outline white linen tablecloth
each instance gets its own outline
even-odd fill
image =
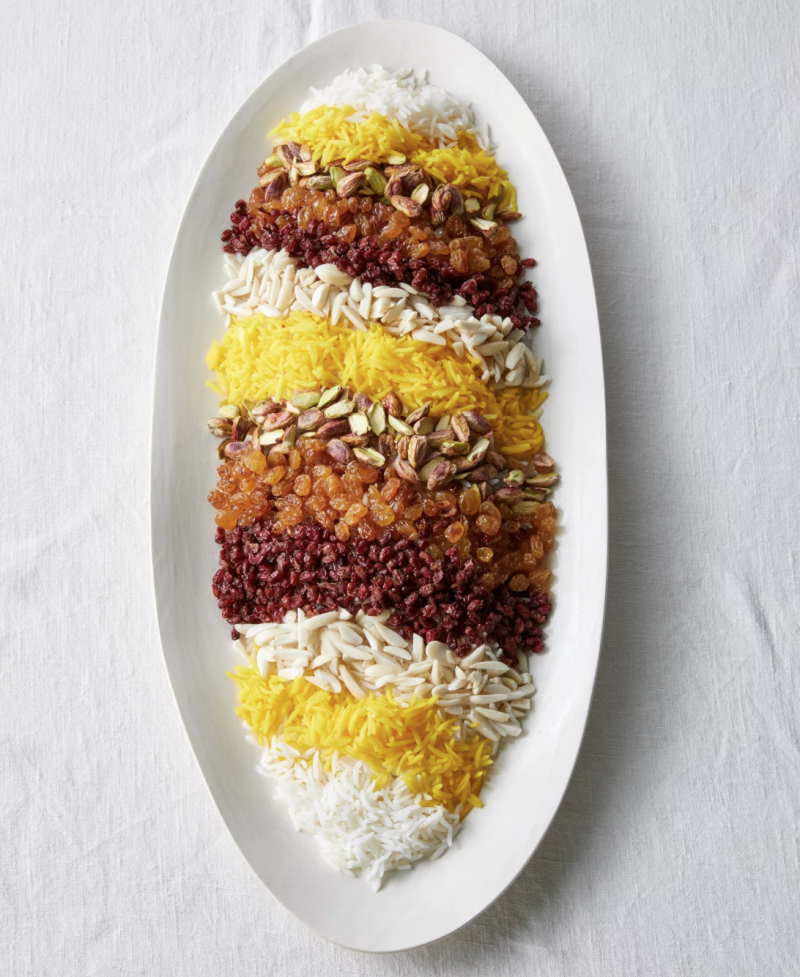
[[[798,973],[800,941],[798,661],[798,407],[798,56],[799,6],[758,0],[594,0],[490,3],[196,2],[185,0],[65,3],[7,0],[0,35],[3,113],[0,190],[3,312],[2,618],[0,973],[6,975],[277,975],[582,975],[785,975]],[[606,368],[610,459],[611,557],[606,631],[594,703],[575,775],[556,820],[527,870],[499,902],[461,932],[433,946],[392,957],[365,957],[323,943],[287,914],[251,874],[224,828],[193,760],[162,666],[151,595],[147,505],[151,371],[160,294],[175,231],[190,188],[210,146],[241,101],[272,68],[309,41],[348,23],[383,16],[425,19],[460,33],[485,51],[523,92],[562,161],[582,216],[595,275]]]

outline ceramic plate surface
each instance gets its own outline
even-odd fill
[[[541,840],[564,794],[578,751],[589,708],[600,645],[606,583],[607,521],[604,391],[599,330],[590,267],[578,214],[562,170],[541,128],[514,87],[484,55],[454,34],[419,23],[383,21],[361,24],[330,35],[302,50],[268,77],[235,114],[204,164],[180,225],[166,283],[157,345],[151,487],[152,551],[157,610],[166,665],[186,730],[215,802],[236,843],[260,879],[283,905],[321,936],[345,947],[369,951],[397,951],[435,940],[463,925],[497,898],[523,868]],[[230,650],[229,628],[220,617],[210,587],[217,559],[212,512],[205,498],[215,479],[215,456],[204,421],[216,413],[216,399],[206,386],[205,352],[224,327],[209,295],[224,282],[219,237],[235,201],[248,195],[268,146],[267,131],[305,100],[310,85],[320,88],[345,69],[374,63],[429,71],[430,80],[473,105],[480,120],[489,120],[499,159],[518,188],[523,220],[513,226],[523,254],[536,256],[539,266],[529,275],[540,293],[542,325],[534,345],[553,381],[543,417],[548,446],[563,476],[555,495],[562,527],[553,566],[555,607],[547,632],[547,652],[533,660],[532,671],[538,691],[522,737],[503,748],[482,795],[485,807],[470,814],[453,849],[443,858],[394,875],[378,894],[364,882],[339,875],[320,858],[314,838],[296,833],[285,810],[273,798],[273,786],[254,771],[258,756],[235,713],[235,686],[224,675],[237,661]]]

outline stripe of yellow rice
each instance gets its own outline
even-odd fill
[[[334,752],[365,762],[375,774],[377,786],[384,786],[394,776],[401,776],[412,792],[430,794],[431,800],[422,802],[426,806],[441,803],[452,811],[461,803],[463,817],[473,807],[481,806],[479,795],[487,768],[492,763],[484,739],[477,734],[466,742],[454,739],[454,719],[442,719],[435,697],[417,701],[414,697],[406,707],[392,696],[390,689],[386,694],[359,700],[346,691],[336,694],[319,688],[301,677],[288,684],[277,676],[263,678],[255,667],[242,665],[229,674],[239,688],[237,714],[248,724],[260,744],[265,745],[276,735],[303,754],[309,749],[318,750],[325,769],[329,770]]]
[[[547,396],[544,391],[510,388],[494,391],[480,379],[480,366],[474,361],[462,360],[448,347],[434,346],[406,337],[396,338],[374,323],[366,333],[321,320],[306,312],[294,312],[282,321],[258,316],[236,321],[220,342],[214,342],[207,356],[207,365],[216,372],[216,390],[222,390],[230,402],[239,405],[245,400],[259,401],[268,397],[284,398],[304,389],[347,384],[377,400],[394,390],[411,411],[429,402],[434,413],[441,414],[468,409],[476,410],[494,423],[498,448],[521,461],[544,447],[544,434],[536,414]]]
[[[292,141],[309,146],[313,159],[324,167],[339,158],[345,163],[358,159],[368,159],[382,164],[393,154],[404,154],[411,163],[422,166],[439,181],[458,186],[466,196],[502,197],[502,205],[513,210],[516,206],[516,194],[505,170],[467,132],[458,132],[456,144],[446,147],[436,147],[422,136],[407,129],[396,120],[390,120],[376,112],[363,122],[349,121],[355,110],[352,106],[319,106],[303,114],[293,113],[282,121],[269,133],[280,142]]]

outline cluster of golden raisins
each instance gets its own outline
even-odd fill
[[[411,539],[419,538],[413,522],[424,513],[414,488],[395,476],[391,469],[386,473],[362,461],[354,460],[345,466],[333,461],[327,453],[323,442],[314,438],[302,440],[287,452],[274,447],[267,456],[255,449],[241,460],[226,462],[217,469],[220,479],[216,489],[207,498],[218,511],[214,520],[223,530],[246,525],[270,512],[275,512],[273,531],[280,533],[309,517],[327,530],[332,530],[341,541],[347,541],[354,532],[362,539],[374,540],[386,526],[393,526],[399,534]]]
[[[375,540],[389,527],[400,537],[422,542],[431,558],[441,561],[446,551],[454,548],[461,561],[473,558],[484,570],[479,582],[488,590],[507,582],[512,590],[545,589],[551,572],[541,565],[546,553],[555,546],[556,510],[552,503],[544,503],[530,516],[517,517],[505,503],[484,499],[476,485],[468,488],[452,487],[429,491],[397,478],[392,468],[380,469],[357,459],[344,465],[331,460],[322,441],[314,438],[302,440],[288,450],[273,447],[267,455],[256,449],[239,459],[226,462],[218,467],[219,482],[207,498],[216,511],[215,524],[226,530],[248,525],[258,518],[270,516],[273,531],[279,534],[303,522],[315,522],[344,542],[352,539]]]
[[[257,187],[251,195],[248,211],[260,226],[271,223],[272,212],[292,211],[300,207],[296,226],[305,233],[314,219],[331,227],[338,243],[348,244],[360,237],[373,237],[379,245],[400,238],[404,258],[423,260],[428,256],[449,262],[453,269],[462,274],[482,272],[495,281],[498,288],[505,289],[517,285],[520,256],[515,241],[507,224],[498,223],[483,236],[470,232],[471,226],[466,218],[451,214],[443,224],[435,227],[427,210],[419,217],[411,218],[401,211],[370,196],[356,195],[341,200],[334,189],[323,191],[294,185],[285,190],[281,196],[271,201],[264,201],[264,191]],[[273,219],[278,228],[291,225],[294,219],[282,214]]]
[[[455,519],[442,530],[441,519],[426,550],[434,559],[441,559],[448,548],[455,547],[458,555],[463,560],[472,556],[485,571],[478,581],[488,590],[507,582],[512,590],[524,591],[530,586],[545,591],[551,572],[541,565],[544,555],[555,547],[556,510],[552,502],[541,505],[531,516],[517,517],[504,502],[495,503],[489,498],[483,501],[476,486],[457,492],[443,490],[432,493],[441,515],[450,516],[453,509],[457,510]]]

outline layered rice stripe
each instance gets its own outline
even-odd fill
[[[535,414],[548,395],[539,388],[521,392],[518,388],[494,390],[481,381],[478,361],[468,358],[461,359],[447,347],[435,347],[408,337],[395,338],[373,323],[365,333],[318,319],[306,312],[296,312],[281,321],[258,316],[237,321],[220,342],[214,342],[207,356],[208,367],[217,374],[216,390],[233,404],[288,396],[297,391],[346,383],[378,401],[394,390],[411,410],[429,403],[434,414],[474,409],[495,425],[498,449],[521,460],[542,449],[545,435]]]
[[[394,698],[389,687],[383,695],[357,699],[345,690],[338,694],[323,690],[301,677],[289,683],[275,675],[263,679],[256,666],[239,666],[229,675],[240,689],[237,713],[249,726],[261,746],[269,745],[275,736],[302,753],[316,749],[328,771],[335,753],[366,763],[374,773],[376,789],[384,788],[394,776],[401,777],[413,794],[423,794],[422,806],[443,805],[448,811],[458,810],[463,818],[473,807],[482,807],[479,795],[487,767],[492,763],[486,740],[476,734],[465,742],[454,738],[454,720],[441,716],[435,696],[405,705]]]
[[[504,197],[503,205],[513,209],[516,205],[516,193],[506,171],[499,166],[494,158],[481,147],[473,136],[465,132],[458,133],[456,142],[448,147],[437,147],[421,136],[408,130],[396,120],[389,120],[375,111],[367,121],[357,122],[350,120],[356,111],[352,106],[328,106],[322,105],[303,114],[294,113],[280,122],[270,134],[280,142],[292,141],[309,146],[314,160],[325,167],[337,159],[347,163],[361,158],[380,163],[390,162],[399,153],[416,165],[421,166],[442,183],[450,183],[460,188],[465,196]]]

